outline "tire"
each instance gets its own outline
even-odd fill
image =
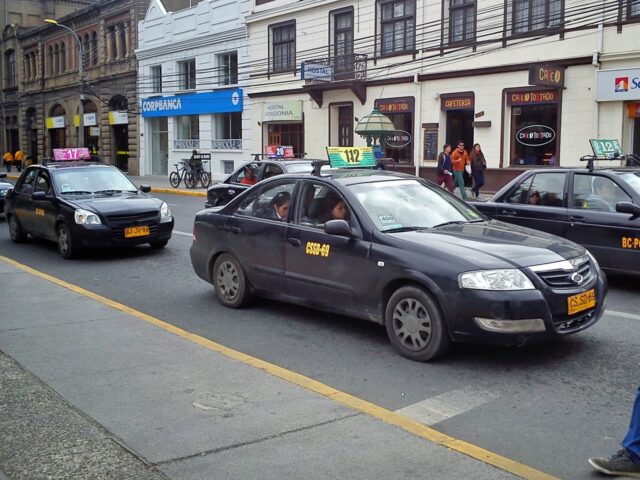
[[[15,243],[24,243],[27,239],[27,234],[23,230],[18,220],[15,215],[10,215],[8,219],[9,228],[11,240]]]
[[[197,181],[193,173],[189,172],[185,172],[184,178],[185,186],[186,188],[191,189],[195,187]]]
[[[165,247],[168,244],[169,240],[169,239],[166,239],[162,240],[151,242],[149,244],[152,249],[161,249]]]
[[[229,254],[222,254],[217,259],[214,265],[212,273],[212,278],[214,289],[219,301],[225,306],[231,308],[238,308],[246,304],[250,296],[250,294],[243,270],[238,260],[233,256]]]
[[[181,179],[178,173],[174,171],[170,173],[169,178],[170,185],[174,188],[178,188],[180,184]]]
[[[208,172],[204,171],[205,172],[202,172],[200,177],[200,181],[202,188],[208,188],[211,184],[211,176]]]
[[[389,298],[385,313],[385,320],[387,333],[393,347],[400,355],[413,360],[426,362],[432,360],[445,353],[448,349],[450,344],[446,324],[438,306],[432,296],[419,287],[407,286],[399,289]]]
[[[72,237],[69,227],[66,224],[62,223],[58,226],[57,232],[58,232],[57,238],[58,246],[58,250],[62,257],[66,259],[70,259],[76,256],[78,250]]]

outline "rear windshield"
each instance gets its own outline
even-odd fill
[[[311,162],[307,163],[297,163],[287,164],[287,172],[290,173],[311,173],[313,167],[312,166]]]
[[[618,174],[631,187],[636,193],[640,195],[640,172],[622,172]]]

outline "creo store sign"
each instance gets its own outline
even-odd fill
[[[597,71],[597,84],[596,101],[617,101],[640,100],[640,68],[633,68],[629,69],[609,70]]]
[[[550,127],[542,125],[531,125],[522,128],[516,132],[516,141],[523,145],[536,147],[545,145],[552,142],[556,136],[555,131]]]

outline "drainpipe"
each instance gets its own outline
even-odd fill
[[[603,51],[604,35],[605,9],[605,5],[604,0],[602,2],[601,21],[598,26],[597,37],[597,45],[592,57],[592,64],[595,68],[596,72],[596,79],[594,91],[597,97],[597,71],[600,70],[600,66],[599,57]],[[593,131],[596,139],[600,137],[599,122],[600,103],[596,101],[595,110]]]
[[[422,162],[420,144],[421,146],[421,138],[420,138],[422,122],[422,87],[421,83],[418,79],[418,73],[414,73],[414,78],[413,82],[416,86],[416,90],[415,113],[416,123],[414,126],[414,136],[413,140],[414,152],[415,176],[419,176],[420,168]]]

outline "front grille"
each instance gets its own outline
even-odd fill
[[[150,211],[148,212],[143,212],[135,214],[129,214],[111,215],[105,216],[110,223],[113,222],[120,224],[122,222],[141,222],[159,220],[159,211]]]
[[[581,264],[577,265],[574,269],[569,271],[562,269],[535,272],[548,285],[555,288],[570,288],[586,284],[592,280],[595,274],[594,270],[588,260],[586,260]],[[582,277],[582,281],[579,283],[575,282],[572,278],[576,273]]]
[[[134,214],[128,214],[110,215],[106,216],[108,223],[112,230],[114,240],[120,240],[135,241],[144,238],[148,238],[147,236],[143,237],[124,238],[124,229],[128,227],[145,226],[149,226],[149,236],[155,235],[159,227],[160,215],[159,211],[151,211]]]

